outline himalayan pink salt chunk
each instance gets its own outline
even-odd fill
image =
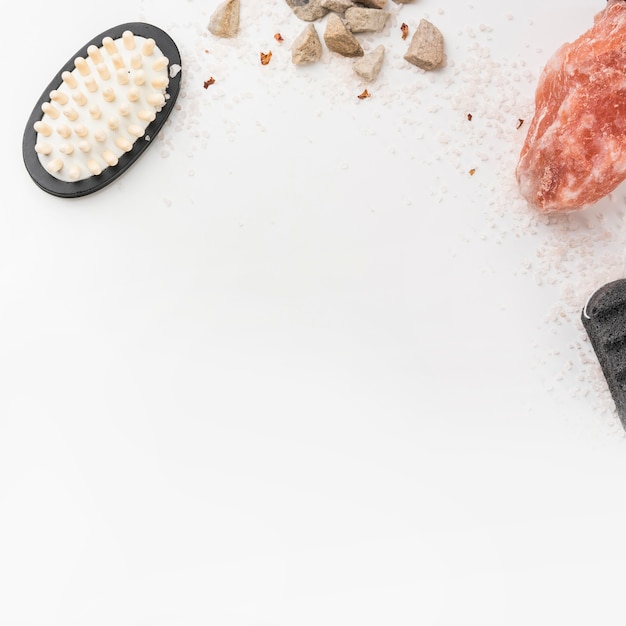
[[[595,16],[593,26],[573,42],[564,44],[548,62],[539,79],[535,96],[535,113],[529,127],[516,170],[520,191],[531,206],[543,212],[575,210],[591,205],[615,189],[626,177],[626,2],[622,0],[609,0],[605,8]]]

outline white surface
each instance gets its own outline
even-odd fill
[[[623,624],[622,571],[626,556],[625,439],[577,317],[589,291],[622,274],[624,193],[580,214],[556,220],[539,219],[519,201],[511,177],[525,127],[515,129],[518,117],[530,119],[536,76],[554,48],[586,29],[604,2],[553,0],[458,2],[423,0],[398,8],[386,32],[361,38],[367,46],[387,45],[384,69],[375,84],[365,86],[351,71],[351,61],[328,54],[313,68],[293,67],[287,46],[304,27],[281,0],[243,0],[241,33],[234,41],[218,41],[205,31],[215,2],[145,3],[111,0],[104,8],[77,3],[16,3],[2,41],[5,70],[3,178],[5,199],[0,210],[0,625],[5,626],[256,625]],[[48,196],[30,181],[20,158],[23,126],[37,97],[62,64],[91,37],[120,22],[145,20],[169,30],[183,52],[186,91],[163,135],[120,181],[96,195],[71,202]],[[438,25],[446,37],[448,67],[426,76],[402,61],[401,22],[413,29],[424,15]],[[270,48],[273,60],[263,68],[257,55]],[[14,68],[25,70],[27,81],[14,79]],[[367,86],[371,99],[356,97]]]

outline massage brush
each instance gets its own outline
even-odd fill
[[[35,183],[43,190],[53,195],[66,198],[83,196],[100,190],[118,178],[132,165],[154,140],[173,109],[180,88],[181,60],[177,46],[167,33],[153,25],[140,22],[130,22],[113,27],[93,38],[68,60],[41,95],[28,120],[23,138],[23,159],[28,172]]]

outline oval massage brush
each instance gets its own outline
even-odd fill
[[[141,22],[130,22],[108,29],[84,45],[59,71],[38,100],[27,122],[22,145],[24,163],[33,181],[44,191],[59,197],[79,197],[98,191],[115,180],[131,166],[156,137],[172,110],[179,92],[181,76],[181,59],[177,46],[167,33],[155,26]]]

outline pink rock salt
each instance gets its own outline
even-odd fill
[[[595,16],[593,26],[573,42],[562,45],[548,62],[539,79],[535,97],[535,113],[529,127],[516,170],[520,191],[530,205],[543,212],[575,210],[591,205],[611,192],[626,178],[626,0],[609,0],[605,8]]]

